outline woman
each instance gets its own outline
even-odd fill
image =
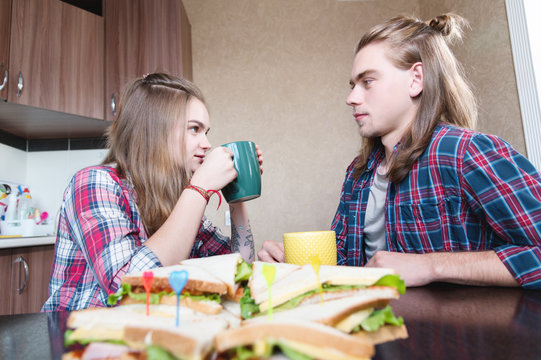
[[[249,263],[254,260],[254,244],[244,203],[231,204],[232,238],[226,237],[204,217],[205,208],[211,195],[218,192],[236,177],[231,150],[220,146],[206,154],[212,145],[208,142],[209,117],[201,91],[191,82],[170,75],[157,73],[147,75],[128,84],[121,100],[119,113],[108,132],[109,152],[102,165],[86,168],[77,172],[66,189],[60,215],[52,274],[49,286],[49,297],[41,311],[72,310],[105,305],[108,295],[116,291],[125,273],[174,264],[189,257],[202,257],[239,251]],[[261,153],[258,148],[259,161],[262,165]]]

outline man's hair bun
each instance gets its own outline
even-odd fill
[[[462,35],[463,27],[468,26],[468,25],[465,19],[458,15],[450,13],[446,14],[443,14],[436,17],[427,22],[430,27],[445,37],[448,42],[452,43],[456,40],[462,40]]]

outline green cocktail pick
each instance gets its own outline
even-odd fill
[[[264,264],[262,268],[262,273],[265,279],[268,289],[268,315],[269,321],[272,321],[272,309],[273,311],[272,303],[272,299],[271,288],[276,274],[276,270],[275,266],[268,264]]]

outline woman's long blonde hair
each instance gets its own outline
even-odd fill
[[[161,73],[154,73],[134,80],[127,85],[121,98],[118,115],[108,131],[108,143],[109,151],[102,164],[115,164],[119,175],[130,180],[134,187],[137,197],[137,205],[148,236],[156,232],[170,215],[182,191],[187,184],[191,175],[190,170],[183,166],[186,162],[184,147],[184,137],[186,126],[186,109],[191,98],[195,98],[204,103],[204,99],[200,90],[192,83],[184,79]]]
[[[406,70],[419,61],[423,64],[424,74],[423,92],[419,95],[420,104],[416,119],[401,140],[400,149],[392,159],[388,159],[390,180],[397,183],[404,179],[413,165],[429,144],[435,128],[440,122],[473,129],[477,120],[477,103],[470,87],[466,80],[461,66],[447,44],[461,39],[462,29],[466,24],[463,18],[454,14],[444,14],[426,22],[411,17],[401,16],[393,18],[384,23],[373,28],[361,38],[355,49],[355,54],[368,45],[375,42],[385,42],[389,50],[386,55],[396,67]],[[369,157],[375,147],[379,142],[380,138],[368,138],[363,141],[354,174],[358,177],[366,170]]]

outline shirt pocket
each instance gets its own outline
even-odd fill
[[[395,242],[400,251],[420,253],[438,251],[444,249],[444,230],[442,224],[447,221],[447,214],[446,209],[449,205],[447,199],[439,199],[432,202],[401,204],[397,206],[396,215],[395,231],[396,237]]]

